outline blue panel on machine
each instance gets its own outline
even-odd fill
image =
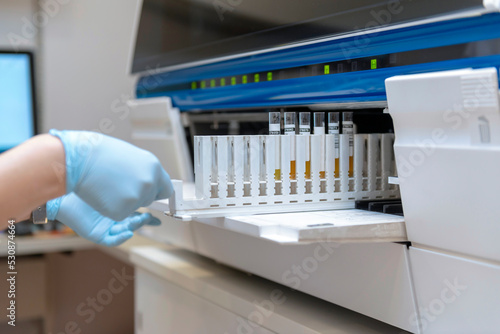
[[[170,96],[174,104],[182,110],[199,110],[319,104],[386,101],[384,79],[395,75],[463,68],[500,67],[500,14],[494,13],[484,15],[422,25],[407,26],[402,28],[369,33],[321,42],[233,59],[205,65],[155,74],[147,74],[141,77],[137,86],[137,98]]]

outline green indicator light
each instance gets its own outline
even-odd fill
[[[260,81],[260,75],[259,74],[255,74],[254,77],[254,82],[257,83]]]
[[[247,83],[247,75],[243,75],[242,78],[242,83],[245,84]]]
[[[215,79],[212,79],[210,82],[210,87],[215,87],[216,86],[216,82]]]
[[[196,82],[192,82],[191,85],[191,89],[193,89],[193,90],[197,88],[197,83]]]
[[[201,87],[202,89],[206,88],[206,82],[205,81],[201,81]]]
[[[267,79],[268,81],[272,81],[273,80],[273,76],[272,72],[268,72],[267,75]]]
[[[225,86],[226,82],[225,78],[222,78],[220,81],[220,83],[221,87]]]
[[[231,85],[236,85],[236,77],[231,77]]]
[[[324,74],[330,74],[330,67],[329,65],[325,65],[324,68]]]
[[[372,59],[371,62],[371,69],[377,69],[377,59]]]

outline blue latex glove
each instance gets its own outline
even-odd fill
[[[140,207],[147,206],[155,200],[167,198],[173,194],[173,188],[169,176],[163,168],[157,158],[151,153],[136,147],[124,141],[97,133],[84,131],[64,131],[50,130],[50,134],[60,138],[64,146],[66,158],[66,191],[69,195],[72,191],[93,208],[105,216],[118,221],[123,220]]]
[[[75,194],[72,193],[71,194],[52,200],[47,203],[47,218],[50,220],[57,220],[63,223],[72,229],[79,235],[95,243],[111,247],[119,245],[132,237],[134,231],[146,224],[151,225],[161,225],[160,221],[148,213],[139,214],[135,213],[121,221],[117,222],[109,218],[103,216],[83,201]]]

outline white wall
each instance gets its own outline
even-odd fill
[[[30,33],[29,35],[23,34],[23,27],[26,30],[26,20],[30,21],[35,10],[36,0],[0,0],[0,48],[6,50],[13,50],[14,46],[15,46],[19,49],[35,50],[39,35],[31,31],[25,30],[24,31]]]
[[[136,79],[128,75],[128,61],[131,44],[135,33],[133,28],[140,0],[44,0],[65,2],[43,28],[40,44],[40,53],[42,57],[41,84],[42,130],[46,133],[50,128],[88,130],[97,130],[126,140],[130,139],[130,126],[124,110],[124,101],[133,96]]]

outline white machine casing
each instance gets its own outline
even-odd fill
[[[165,97],[135,100],[130,100],[126,102],[131,114],[132,133],[131,137],[134,144],[155,154],[160,161],[163,167],[168,170],[171,178],[189,182],[193,182],[193,170],[188,148],[185,138],[185,134],[180,117],[180,113],[177,108],[173,108],[170,99]]]
[[[258,215],[240,214],[236,207],[233,214],[225,214],[219,217],[195,217],[190,221],[182,221],[163,214],[170,209],[165,202],[155,203],[150,210],[163,221],[162,227],[145,229],[143,233],[161,241],[175,244],[220,262],[296,289],[414,333],[495,333],[500,326],[500,319],[494,315],[500,313],[500,243],[495,239],[500,233],[500,206],[496,205],[495,192],[500,181],[496,166],[500,166],[500,110],[497,69],[468,69],[393,77],[386,81],[389,111],[393,120],[396,138],[394,145],[400,187],[405,217],[398,222],[399,229],[406,227],[407,233],[400,240],[412,243],[394,243],[380,238],[380,230],[395,228],[395,221],[378,222],[375,229],[368,221],[348,226],[347,230],[363,230],[363,238],[349,240],[345,225],[340,233],[330,231],[319,239],[297,240],[273,238],[262,231],[278,221],[302,221],[314,217],[315,213],[283,213]],[[158,105],[180,124],[179,111],[171,107],[167,98]],[[335,223],[339,212],[353,210],[346,209],[338,211],[321,211],[322,219]],[[133,128],[143,124],[140,113],[136,113]],[[185,159],[170,153],[168,159]]]
[[[412,319],[424,334],[445,333],[498,333],[500,326],[498,315],[500,311],[500,244],[497,239],[500,234],[500,210],[497,193],[500,188],[500,176],[497,169],[500,164],[500,110],[497,68],[469,69],[394,77],[386,81],[389,109],[394,123],[396,138],[394,146],[408,238],[412,243],[409,251],[412,277],[419,315]]]
[[[169,202],[159,201],[150,206],[150,211],[163,221],[160,227],[144,227],[140,233],[153,239],[182,247],[238,269],[266,278],[412,332],[416,332],[417,327],[410,324],[408,317],[415,314],[416,307],[411,288],[408,249],[405,244],[392,243],[387,241],[406,241],[406,233],[402,217],[352,209],[337,211],[323,211],[257,215],[241,214],[236,208],[233,213],[217,217],[198,217],[186,222],[164,214],[169,211]],[[134,138],[147,138],[148,140],[134,140],[135,145],[145,148],[157,147],[152,152],[160,156],[164,153],[166,136],[165,124],[174,127],[182,127],[178,108],[172,108],[169,99],[152,99],[151,103],[135,103],[136,109],[132,123]],[[185,161],[180,150],[168,152],[169,160]],[[320,224],[337,220],[335,228],[307,227],[308,224]],[[158,112],[147,111],[141,120],[141,109],[144,105],[149,110],[153,104]],[[154,136],[147,136],[149,126]],[[280,234],[268,232],[279,230]],[[165,116],[172,117],[164,121]],[[356,244],[361,241],[369,243]]]
[[[393,77],[386,81],[389,109],[394,123],[396,135],[395,148],[399,179],[409,240],[415,243],[500,262],[500,244],[497,239],[500,234],[500,208],[497,194],[500,187],[500,175],[496,167],[500,165],[500,114],[497,69],[491,68],[476,70],[468,69],[435,73]]]

